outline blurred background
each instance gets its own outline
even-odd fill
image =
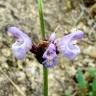
[[[44,4],[43,5],[44,16],[46,31],[46,35],[50,34],[55,31],[57,36],[57,37],[61,37],[71,32],[72,30],[77,29],[84,31],[85,35],[84,39],[83,40],[79,45],[81,49],[81,51],[80,55],[76,57],[72,62],[61,55],[58,56],[58,63],[54,68],[50,68],[49,71],[49,78],[48,76],[49,84],[49,96],[68,96],[63,94],[69,90],[71,90],[72,94],[71,96],[79,96],[77,93],[75,76],[77,68],[81,68],[83,72],[85,72],[89,66],[94,67],[96,67],[96,0],[43,0]],[[41,63],[40,65],[36,59],[35,59],[33,54],[29,52],[26,57],[25,61],[19,61],[14,58],[12,54],[11,47],[15,40],[11,37],[9,37],[6,31],[6,27],[11,26],[15,26],[19,28],[26,33],[32,38],[34,42],[37,38],[41,38],[40,33],[40,27],[39,22],[38,11],[37,0],[0,0],[0,96],[42,96],[43,78],[42,73],[43,75],[43,69]]]

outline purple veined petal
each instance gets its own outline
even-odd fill
[[[30,37],[26,34],[24,33],[16,27],[9,27],[8,32],[9,32],[16,38],[16,42],[12,45],[12,51],[14,56],[18,59],[23,60],[25,58],[26,54],[26,52],[28,52],[32,47],[32,41]]]
[[[50,37],[49,40],[51,42],[52,42],[56,39],[56,35],[55,32],[53,32]]]
[[[75,43],[74,45],[74,41],[78,40],[82,40],[83,36],[84,38],[84,33],[82,31],[78,30],[79,31],[76,31],[70,34],[63,37],[58,43],[58,47],[59,51],[61,51],[64,55],[66,57],[72,60],[73,59],[80,53],[80,50],[79,45],[78,47]]]

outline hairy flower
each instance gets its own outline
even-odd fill
[[[32,47],[32,43],[31,39],[28,35],[24,33],[19,29],[16,27],[9,27],[8,29],[8,33],[11,33],[13,37],[14,36],[16,38],[16,42],[12,45],[12,51],[14,56],[18,59],[23,60],[25,58],[26,54],[26,52],[28,52]]]
[[[43,62],[44,66],[49,67],[53,67],[56,63],[57,59],[56,48],[54,44],[52,43],[50,44],[49,44],[48,48],[46,50],[43,55],[43,57],[45,60]]]
[[[67,58],[72,60],[73,59],[80,53],[80,49],[78,45],[77,45],[75,41],[80,40],[82,40],[83,36],[84,38],[84,33],[82,31],[78,30],[78,31],[73,32],[70,34],[65,36],[59,41],[57,45],[58,45],[59,49],[59,51],[60,51],[64,54],[65,58],[66,56]]]

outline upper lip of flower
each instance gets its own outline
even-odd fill
[[[77,31],[65,36],[62,38],[61,39],[60,41],[59,39],[58,45],[63,45],[66,44],[64,45],[71,43],[75,44],[74,43],[76,44],[78,40],[82,40],[83,36],[84,38],[84,33],[83,32],[79,30],[80,31]],[[76,42],[75,43],[75,41],[76,41]]]

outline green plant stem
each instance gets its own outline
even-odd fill
[[[44,96],[48,96],[48,68],[43,67],[43,74],[44,86],[44,91],[43,89],[44,93]]]
[[[40,23],[41,31],[40,31],[42,35],[42,39],[45,39],[45,28],[44,21],[43,12],[42,8],[43,10],[42,5],[43,5],[42,0],[38,0],[38,7],[39,15]]]
[[[45,37],[45,30],[44,21],[43,12],[42,8],[43,10],[42,6],[43,2],[42,4],[42,0],[38,0],[38,9],[39,13],[40,25],[41,31],[40,31],[42,35],[42,38],[44,41]],[[48,69],[43,66],[43,80],[44,80],[43,84],[44,88],[43,86],[44,90],[43,89],[44,96],[48,96]]]

